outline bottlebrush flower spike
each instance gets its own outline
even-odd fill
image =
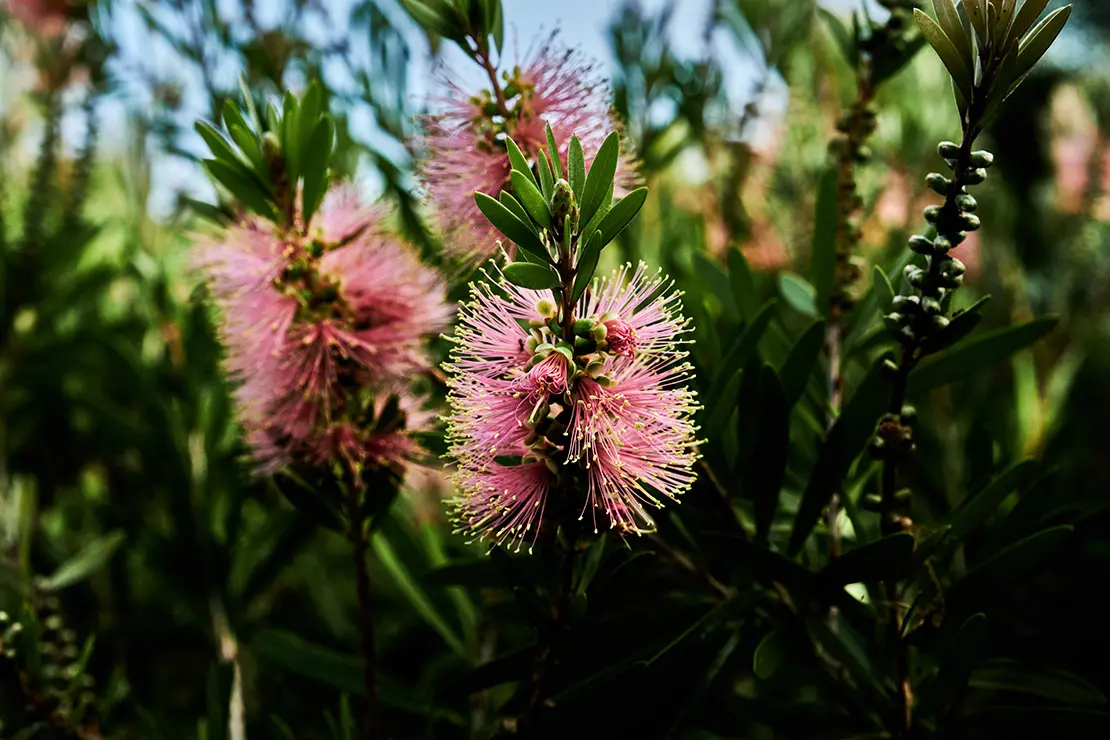
[[[511,137],[531,162],[547,147],[546,126],[550,124],[564,171],[567,165],[568,143],[572,135],[578,135],[588,168],[608,132],[619,126],[611,113],[608,88],[595,76],[593,65],[577,52],[562,48],[553,36],[522,65],[504,73],[499,85],[501,96],[487,89],[473,96],[449,78],[442,83],[446,93],[436,101],[444,107],[441,113],[424,118],[423,155],[420,171],[429,196],[440,217],[449,253],[469,261],[483,261],[497,252],[499,234],[488,223],[474,203],[475,191],[496,197],[503,189],[510,188],[510,163],[505,140]],[[620,160],[614,188],[617,198],[636,184],[635,161],[627,155]]]
[[[379,230],[375,211],[359,207],[351,194],[339,191],[330,197],[309,235],[282,231],[271,223],[247,222],[200,246],[198,262],[223,317],[220,333],[227,350],[227,368],[238,384],[235,398],[260,473],[271,473],[296,460],[318,465],[341,457],[352,463],[399,464],[418,450],[406,433],[429,425],[432,417],[408,391],[407,375],[429,369],[424,340],[445,326],[449,315],[440,279],[400,242]]]
[[[697,454],[693,416],[698,407],[694,393],[685,387],[692,367],[685,361],[689,322],[681,316],[680,296],[660,274],[650,275],[642,263],[636,268],[624,267],[599,282],[575,306],[574,348],[564,339],[559,315],[552,317],[550,293],[517,287],[502,279],[474,284],[469,301],[461,309],[451,359],[447,365],[450,412],[447,417],[450,453],[458,462],[459,495],[452,501],[460,530],[518,549],[538,539],[547,507],[577,507],[581,519],[589,509],[597,532],[599,511],[610,527],[629,534],[652,529],[651,509],[661,508],[665,498],[676,499],[692,485]]]

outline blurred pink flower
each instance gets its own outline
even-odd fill
[[[70,3],[65,0],[4,0],[3,5],[4,12],[18,21],[28,30],[43,37],[53,38],[63,35],[69,24]]]
[[[534,160],[541,149],[547,150],[545,126],[550,124],[565,171],[570,136],[578,135],[588,167],[608,133],[620,127],[610,110],[609,91],[598,79],[591,64],[581,54],[561,47],[552,36],[520,67],[514,68],[499,84],[504,89],[505,108],[500,111],[497,97],[488,90],[476,95],[469,94],[450,78],[443,80],[444,95],[434,101],[442,105],[442,112],[424,118],[425,132],[421,142],[424,153],[420,171],[429,196],[438,213],[449,253],[471,261],[480,261],[496,254],[499,235],[476,207],[473,198],[477,191],[496,197],[509,185],[510,165],[504,137],[511,137],[529,160]],[[626,153],[618,165],[616,196],[626,192],[636,182],[635,163]]]
[[[453,502],[460,530],[519,550],[527,540],[534,544],[540,532],[549,492],[561,488],[570,496],[577,480],[586,488],[569,505],[591,510],[596,532],[600,510],[611,527],[626,533],[640,533],[653,527],[649,509],[662,507],[664,497],[676,499],[692,485],[697,454],[693,416],[697,409],[695,394],[685,387],[691,371],[683,349],[690,326],[681,316],[680,294],[660,274],[649,275],[643,263],[633,271],[627,266],[599,282],[576,306],[576,317],[595,342],[573,353],[549,325],[550,294],[516,287],[503,281],[472,285],[471,300],[461,308],[448,374],[450,412],[447,418],[450,453],[458,462],[459,494]],[[611,331],[618,341],[607,342]]]
[[[298,459],[316,464],[341,457],[351,462],[399,463],[417,449],[404,433],[430,424],[432,417],[408,393],[406,375],[430,368],[423,342],[447,325],[450,310],[444,301],[442,281],[398,240],[378,230],[376,212],[358,207],[351,195],[340,192],[329,198],[310,237],[284,234],[268,223],[245,223],[200,246],[197,262],[222,313],[221,338],[227,350],[227,368],[235,381],[239,413],[261,473],[271,473]],[[395,395],[399,399],[391,408],[384,399]]]

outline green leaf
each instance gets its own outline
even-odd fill
[[[971,39],[967,36],[964,24],[952,0],[933,0],[934,9],[936,13],[938,24],[955,47],[964,63],[965,68],[971,73],[975,67],[975,59]]]
[[[580,222],[589,223],[613,185],[619,157],[619,150],[620,144],[619,135],[614,131],[609,134],[598,150],[591,164],[586,178],[580,203]]]
[[[948,518],[948,523],[951,527],[946,544],[962,542],[993,514],[1010,494],[1023,486],[1031,480],[1038,467],[1037,463],[1031,459],[1026,459],[1016,463],[1004,471],[982,490],[968,497]]]
[[[939,56],[952,77],[955,88],[962,98],[961,110],[966,109],[967,103],[973,96],[973,80],[971,74],[961,54],[951,40],[934,20],[919,9],[915,9],[914,13],[917,24],[923,35]]]
[[[795,343],[780,370],[780,377],[784,395],[788,407],[792,408],[804,394],[825,346],[826,324],[822,319],[812,324]]]
[[[479,208],[494,227],[510,240],[525,250],[548,261],[547,251],[537,235],[533,230],[497,200],[483,193],[475,193],[474,198]]]
[[[880,267],[876,266],[873,268],[872,281],[872,286],[879,306],[884,313],[891,310],[895,294],[894,290],[885,272]]]
[[[561,159],[557,142],[555,140],[550,124],[545,124],[545,133],[548,149],[549,162],[553,169],[554,176],[556,180],[562,179],[564,177],[562,169]],[[495,0],[499,3],[501,0]]]
[[[323,112],[323,91],[318,81],[312,81],[300,103],[298,114],[298,128],[296,134],[301,160],[302,170],[307,171],[309,165],[306,160],[314,155],[313,143],[312,138],[320,122]]]
[[[576,268],[577,272],[573,288],[573,298],[576,302],[584,293],[595,273],[604,242],[601,231],[595,231],[593,235],[587,242],[578,257]]]
[[[1025,0],[1025,1],[1015,17],[1011,30],[1011,38],[1023,38],[1028,30],[1032,28],[1037,19],[1047,6],[1049,0]]]
[[[986,5],[986,0],[964,0],[964,5],[969,19],[982,46],[986,43],[989,38]]]
[[[539,170],[541,190],[543,196],[546,202],[550,203],[553,194],[554,180],[550,162],[545,152],[541,149],[538,153],[537,162],[537,169]]]
[[[572,135],[568,150],[568,180],[576,197],[576,201],[581,205],[586,177],[584,157],[580,142],[577,137]]]
[[[253,138],[257,141],[257,135],[252,128],[246,121],[238,108],[232,99],[226,98],[221,109],[224,126],[230,131],[232,127],[237,125],[242,127],[246,131],[250,132]]]
[[[982,320],[982,309],[992,296],[985,295],[968,308],[953,315],[949,324],[924,342],[922,347],[925,354],[935,354],[951,347],[972,333]]]
[[[311,138],[308,150],[310,154],[305,163],[305,177],[302,195],[303,216],[306,227],[310,224],[328,189],[330,173],[329,164],[334,143],[334,124],[330,116],[325,115],[318,124]]]
[[[406,566],[397,555],[386,528],[379,528],[372,533],[371,543],[378,560],[391,575],[399,588],[419,614],[443,639],[446,643],[457,655],[465,660],[469,660],[466,647],[448,623],[444,617],[440,615],[435,605],[412,575]]]
[[[511,180],[515,195],[533,220],[542,227],[548,229],[552,229],[552,221],[546,198],[530,179],[515,169],[511,174]]]
[[[818,9],[846,61],[854,68],[857,63],[857,55],[856,44],[852,34],[840,17],[824,8]]]
[[[401,4],[413,19],[423,28],[427,31],[450,39],[455,32],[452,20],[439,14],[419,0],[400,0]]]
[[[1054,317],[1044,317],[1019,325],[1006,327],[981,335],[975,340],[966,342],[921,363],[910,376],[909,385],[911,391],[922,392],[954,382],[995,364],[1039,341],[1057,325],[1058,319]]]
[[[815,289],[809,283],[799,276],[792,273],[785,272],[779,275],[779,285],[780,291],[787,304],[803,315],[811,317],[818,317]]]
[[[603,246],[611,242],[628,226],[642,208],[646,199],[648,191],[644,186],[629,193],[612,207],[600,222],[598,228],[603,237]]]
[[[516,262],[503,267],[503,274],[508,281],[520,287],[537,290],[552,289],[561,287],[561,281],[558,273],[550,266],[524,262]]]
[[[195,124],[195,129],[205,141],[215,159],[226,164],[231,167],[239,168],[243,167],[243,160],[221,133],[212,126],[206,122],[197,120]]]
[[[989,641],[988,618],[982,613],[975,613],[961,624],[956,632],[941,643],[939,652],[941,657],[939,669],[936,679],[928,688],[928,694],[935,698],[934,705],[945,706],[963,691],[967,685],[972,670],[980,661]]]
[[[758,541],[764,543],[768,541],[774,516],[777,511],[788,458],[790,423],[789,407],[778,377],[772,368],[764,366],[760,380],[759,406],[756,410],[758,434],[752,453],[753,465],[749,466],[747,485],[749,495],[753,502]]]
[[[311,643],[290,632],[273,629],[262,629],[250,642],[252,651],[264,661],[284,668],[299,675],[334,687],[344,691],[361,695],[363,691],[363,673],[361,661],[356,657]]]
[[[822,577],[840,586],[856,583],[871,583],[899,579],[909,574],[912,569],[915,540],[910,533],[897,533],[855,548],[831,560],[821,573]]]
[[[1070,15],[1072,6],[1068,5],[1051,13],[1033,29],[1019,47],[1016,71],[1013,75],[1015,79],[1021,79],[1042,58],[1062,31]]]
[[[497,52],[500,56],[504,40],[504,14],[501,0],[490,0],[494,8],[494,17],[492,25],[492,34]]]
[[[611,206],[613,194],[615,189],[615,183],[610,183],[608,191],[593,215],[584,227],[579,228],[581,234],[590,234],[598,230],[602,221],[609,211]]]
[[[95,539],[71,558],[62,563],[53,573],[38,584],[39,588],[46,591],[57,591],[84,580],[107,564],[111,557],[127,537],[123,531],[114,531],[108,535]]]
[[[781,629],[776,629],[768,634],[761,640],[753,654],[753,672],[760,679],[767,680],[772,677],[792,647],[792,642]]]
[[[819,180],[811,258],[811,278],[815,296],[815,310],[818,315],[827,316],[831,305],[831,298],[836,282],[839,189],[837,170],[830,167],[825,170]]]
[[[971,570],[956,584],[962,594],[978,594],[990,586],[1006,588],[1011,584],[1018,583],[1030,570],[1043,563],[1046,557],[1060,546],[1072,534],[1074,527],[1067,525],[1060,525],[1042,531],[1028,537],[998,552]]]
[[[236,123],[229,126],[229,131],[232,138],[254,167],[256,173],[262,173],[266,170],[261,149],[257,140],[254,135],[250,132],[241,124]]]
[[[744,322],[750,322],[758,310],[759,306],[754,277],[751,267],[740,249],[734,247],[729,250],[728,259],[729,277],[736,306]]]
[[[886,410],[892,390],[891,379],[882,365],[886,357],[880,357],[871,368],[849,400],[834,423],[820,448],[817,460],[801,500],[789,542],[788,553],[793,556],[800,551],[822,512],[833,494],[840,487],[853,461],[857,458],[873,435],[877,422]]]
[[[299,103],[291,91],[286,91],[283,97],[283,106],[282,125],[280,137],[286,165],[286,173],[290,183],[296,183],[300,177],[302,172],[299,114]]]
[[[729,349],[716,373],[715,378],[709,397],[711,401],[717,398],[720,390],[731,375],[746,365],[749,359],[754,356],[758,348],[759,341],[773,318],[776,301],[772,299],[765,303],[751,323],[746,326],[744,330]]]
[[[510,138],[506,138],[507,151],[510,159],[512,170],[521,173],[538,191],[539,185],[525,156],[516,143]]]
[[[527,224],[530,222],[530,218],[522,205],[512,194],[507,188],[499,194],[498,198],[499,202],[511,211],[522,223]]]
[[[245,207],[257,214],[274,221],[278,221],[279,217],[269,198],[269,194],[264,186],[255,179],[250,173],[238,168],[232,168],[222,161],[214,160],[204,160],[203,165],[212,177]]]
[[[251,125],[247,127],[251,130],[261,133],[262,129],[262,118],[259,113],[252,96],[245,74],[240,73],[238,83],[240,91]]]
[[[968,685],[973,688],[981,690],[1023,693],[1051,700],[1075,705],[1098,706],[1106,704],[1106,696],[1095,686],[1070,673],[1063,671],[1024,665],[1015,660],[993,659],[987,665],[972,672]]]

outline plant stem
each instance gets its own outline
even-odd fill
[[[506,99],[497,77],[497,71],[490,57],[489,50],[485,44],[475,40],[475,47],[472,51],[475,60],[486,72],[497,103],[498,113],[507,120],[509,114]]]
[[[870,109],[875,93],[870,62],[864,58],[857,69],[858,88],[857,96],[844,121],[837,158],[837,223],[835,275],[829,310],[825,346],[829,369],[828,382],[829,412],[827,418],[827,429],[831,429],[839,413],[842,403],[842,322],[845,312],[851,308],[850,287],[857,278],[852,261],[860,241],[859,229],[853,220],[860,210],[860,202],[855,174],[856,163],[860,160],[867,140],[874,130],[874,116]],[[839,509],[839,493],[834,491],[826,511],[826,524],[830,534],[829,557],[836,557],[840,554]]]
[[[347,502],[349,526],[348,535],[351,543],[356,575],[356,587],[359,611],[359,625],[363,658],[364,701],[363,732],[365,740],[372,740],[379,735],[379,710],[376,680],[376,657],[374,643],[374,631],[373,608],[367,558],[369,544],[361,509],[362,478],[360,472],[352,468],[349,472]]]

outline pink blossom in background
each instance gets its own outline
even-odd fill
[[[491,92],[473,96],[448,77],[443,82],[444,94],[435,102],[443,107],[440,113],[424,118],[425,132],[421,142],[424,155],[419,169],[428,195],[439,216],[449,253],[468,261],[483,261],[496,253],[499,236],[474,203],[474,193],[483,192],[496,198],[509,182],[510,165],[503,137],[511,137],[531,161],[547,146],[545,126],[550,124],[565,168],[570,137],[577,134],[582,146],[585,161],[588,167],[605,137],[620,126],[610,111],[609,90],[596,76],[592,64],[578,53],[564,48],[552,37],[508,76],[519,93],[507,98],[508,117],[487,111],[487,106],[497,106]],[[635,164],[627,153],[618,166],[616,196],[632,188],[636,181]]]
[[[329,197],[309,237],[284,234],[270,223],[246,222],[199,246],[197,262],[222,313],[221,338],[227,350],[226,366],[237,385],[235,393],[239,414],[260,473],[272,473],[297,459],[318,464],[341,456],[351,462],[398,463],[418,450],[404,432],[427,427],[433,419],[406,390],[410,375],[430,369],[424,342],[447,325],[450,313],[440,278],[405,245],[380,229],[375,211],[359,207],[351,195],[340,191]],[[386,396],[397,395],[396,420],[382,417]],[[351,417],[352,408],[364,410],[370,424]]]
[[[2,4],[4,12],[19,22],[30,31],[46,38],[54,38],[63,35],[69,24],[69,16],[70,4],[64,0],[5,0]]]
[[[472,285],[470,300],[461,307],[448,374],[448,438],[451,455],[458,461],[458,496],[452,501],[460,530],[517,549],[536,542],[553,495],[560,497],[558,507],[575,507],[583,519],[588,511],[596,531],[604,522],[623,533],[649,532],[653,525],[650,510],[662,507],[664,498],[676,499],[692,485],[697,454],[693,416],[698,407],[694,393],[686,388],[691,368],[685,360],[689,324],[681,315],[680,293],[658,273],[650,275],[643,264],[634,269],[627,266],[598,281],[576,307],[574,319],[589,319],[597,347],[579,350],[570,361],[570,349],[550,349],[561,340],[549,326],[536,326],[550,317],[550,292],[521,289],[502,280]]]

